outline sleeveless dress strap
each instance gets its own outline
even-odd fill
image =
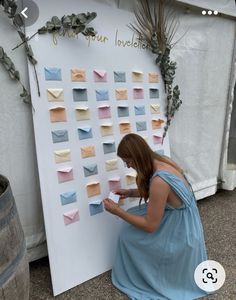
[[[163,179],[166,183],[170,185],[170,186],[183,202],[186,206],[190,206],[191,203],[193,199],[193,194],[180,177],[168,171],[163,170],[159,170],[155,172],[152,177],[151,180],[155,177],[158,176]]]

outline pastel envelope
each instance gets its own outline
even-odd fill
[[[110,118],[111,118],[111,112],[110,105],[102,105],[98,107],[98,113],[99,119]]]
[[[121,188],[121,184],[120,177],[116,177],[108,179],[108,182],[110,191],[117,190],[115,189],[119,189]]]
[[[118,88],[116,89],[115,90],[115,95],[117,100],[127,100],[128,98],[128,94],[127,89],[123,88]]]
[[[100,213],[103,212],[103,204],[102,199],[96,199],[92,201],[89,204],[90,215],[92,216]]]
[[[75,108],[76,120],[86,120],[90,119],[90,112],[88,107],[83,106],[79,106]]]
[[[126,181],[127,185],[131,185],[136,183],[136,178],[137,174],[133,172],[132,173],[126,174]]]
[[[87,93],[87,89],[83,87],[78,87],[80,88],[73,88],[73,99],[75,102],[80,101],[88,101]]]
[[[50,81],[61,81],[62,79],[61,73],[61,69],[60,68],[52,67],[46,67],[44,68],[45,76],[45,80]]]
[[[125,72],[115,71],[114,72],[114,81],[117,82],[126,82],[126,74]]]
[[[75,209],[68,212],[65,212],[63,215],[64,220],[64,224],[67,225],[74,223],[78,221],[79,221],[79,213],[78,209]]]
[[[76,192],[72,191],[74,192],[65,192],[61,194],[60,193],[61,204],[64,205],[65,205],[76,202],[77,201],[76,196]]]
[[[159,114],[160,112],[160,105],[158,104],[151,104],[150,106],[150,110],[151,114]]]
[[[133,71],[132,74],[132,81],[135,82],[142,82],[143,80],[143,72],[141,71],[135,70],[137,71]]]
[[[108,90],[102,89],[98,89],[100,90],[95,90],[96,96],[96,100],[99,101],[104,101],[109,100],[109,95]]]
[[[153,143],[156,144],[162,144],[162,136],[158,134],[154,134],[153,137]]]
[[[120,122],[119,126],[120,130],[120,133],[123,134],[130,133],[131,131],[131,125],[129,121],[122,121],[124,122]]]
[[[56,130],[51,132],[52,136],[53,143],[56,143],[65,142],[69,140],[68,135],[68,131],[66,130]]]
[[[105,124],[106,123],[100,125],[101,134],[102,136],[106,136],[113,135],[113,127],[111,123],[107,123]]]
[[[55,106],[57,107],[53,107],[49,109],[50,117],[51,122],[65,122],[67,120],[66,117],[66,111],[65,107],[61,106]]]
[[[55,161],[56,163],[60,163],[68,161],[72,160],[71,159],[71,153],[70,149],[66,149],[62,150],[58,150],[54,151],[54,155]]]
[[[85,70],[81,69],[74,68],[72,69],[71,70],[71,79],[74,83],[74,81],[81,82],[85,82],[86,80],[86,74]]]
[[[145,105],[135,105],[134,107],[135,111],[135,115],[145,115]]]
[[[92,128],[89,126],[83,126],[78,128],[79,139],[81,140],[91,138],[93,137]]]
[[[133,90],[133,95],[134,99],[144,99],[144,91],[142,87],[134,87]]]
[[[120,197],[121,196],[112,192],[110,192],[108,196],[108,198],[115,202],[115,203],[119,203]]]
[[[117,107],[118,117],[128,117],[129,115],[129,107],[126,105],[120,105]]]
[[[104,154],[112,153],[116,151],[115,141],[114,140],[110,140],[108,141],[104,141],[103,144],[103,148]]]
[[[98,174],[98,170],[97,165],[95,162],[94,164],[86,165],[88,166],[83,166],[84,174],[85,177],[87,177]]]
[[[97,82],[106,82],[107,80],[107,72],[104,70],[94,69],[93,72],[94,76],[94,80]]]
[[[136,127],[137,131],[146,131],[147,130],[147,126],[146,121],[140,121],[136,122]]]
[[[155,151],[156,153],[160,155],[164,155],[164,149],[159,149]]]
[[[94,157],[95,155],[95,146],[83,146],[79,149],[81,149],[81,157],[83,158]]]
[[[159,82],[158,78],[158,74],[155,72],[149,72],[148,76],[149,80],[149,83],[158,83]]]
[[[157,129],[161,129],[161,126],[164,122],[164,120],[160,119],[152,119],[152,128],[153,130]]]
[[[101,194],[100,185],[100,183],[96,181],[92,182],[91,182],[86,185],[87,193],[88,197],[96,196],[97,195]]]
[[[47,95],[48,101],[64,101],[64,92],[62,88],[56,88],[58,89],[49,88],[51,89],[47,89]]]
[[[159,90],[156,88],[150,88],[149,91],[149,95],[150,99],[155,98],[159,98]]]
[[[57,170],[58,182],[61,183],[73,180],[73,168],[71,167],[63,167],[65,168],[61,168]]]
[[[106,171],[110,171],[113,170],[118,169],[118,160],[116,159],[113,159],[105,161],[105,165]]]

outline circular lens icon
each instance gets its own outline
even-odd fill
[[[18,2],[17,13],[20,14],[24,22],[25,27],[33,25],[37,20],[39,16],[39,8],[37,4],[34,1],[30,0],[26,0]]]
[[[219,263],[213,260],[206,260],[198,265],[196,269],[195,268],[194,277],[195,281],[199,288],[207,292],[213,292],[221,288],[223,285],[225,281],[226,276],[225,271],[222,265]]]

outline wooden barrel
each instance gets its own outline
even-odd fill
[[[29,266],[28,262],[24,235],[17,211],[14,198],[11,189],[10,184],[7,178],[1,175],[0,176],[0,300],[29,300]]]

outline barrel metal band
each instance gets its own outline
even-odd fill
[[[24,241],[23,240],[20,251],[19,252],[16,257],[15,257],[11,263],[0,275],[0,286],[3,286],[12,275],[13,274],[14,274],[22,258],[26,252],[26,246]]]

